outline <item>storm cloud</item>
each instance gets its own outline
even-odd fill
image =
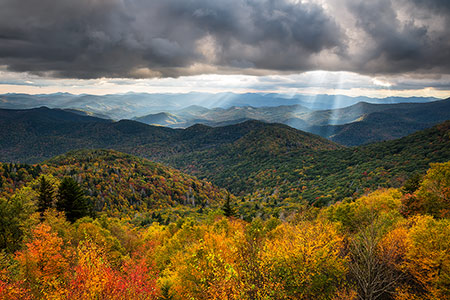
[[[313,70],[349,71],[367,74],[397,74],[407,72],[448,74],[450,70],[450,39],[448,27],[450,18],[448,1],[391,0],[336,0],[324,2],[283,0],[94,0],[1,0],[0,5],[0,65],[6,66],[9,71],[28,72],[42,76],[72,78],[133,78],[172,77],[210,73],[221,74],[248,74],[295,73]]]

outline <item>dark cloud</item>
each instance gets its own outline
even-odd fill
[[[347,10],[354,18],[355,24],[349,27],[348,22],[342,22],[340,10],[332,12],[315,3],[285,0],[78,0],[1,0],[0,5],[0,65],[6,65],[11,71],[25,71],[49,76],[79,78],[176,76],[214,72],[218,73],[235,72],[251,74],[277,71],[298,72],[317,69],[332,70],[346,70],[367,73],[397,73],[420,70],[426,72],[448,73],[450,69],[450,41],[447,30],[437,30],[427,25],[434,20],[415,22],[415,16],[406,21],[399,18],[399,5],[387,0],[362,1],[344,0],[349,5],[342,5],[341,10]],[[440,12],[449,9],[448,1],[432,0],[429,6],[423,0],[399,1],[406,2],[419,10],[439,15],[447,21],[448,15]],[[351,40],[348,35],[351,31],[368,40],[366,46],[356,50],[351,49]]]
[[[408,1],[393,1],[389,0],[367,1],[349,1],[349,7],[356,20],[356,26],[364,31],[370,46],[363,48],[364,52],[358,57],[355,71],[373,73],[396,73],[416,71],[425,72],[435,72],[448,73],[450,69],[450,45],[449,32],[445,24],[441,30],[435,28],[438,24],[432,24],[434,20],[428,17],[420,19],[410,15],[408,19],[402,20],[401,14],[407,14],[408,10],[403,11],[399,8]],[[410,10],[424,9],[425,7],[419,0],[415,0],[411,3],[416,5]],[[426,7],[428,11],[441,7],[439,1],[433,1],[433,5]],[[448,5],[442,1],[442,10]]]
[[[450,1],[446,0],[413,0],[413,3],[420,7],[433,10],[435,13],[442,14],[448,14],[449,11],[450,13]]]

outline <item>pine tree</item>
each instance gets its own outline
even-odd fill
[[[65,177],[62,181],[59,187],[58,194],[58,199],[56,204],[56,208],[60,211],[64,211],[68,220],[72,222],[89,214],[89,207],[83,191],[79,184],[71,177]]]
[[[39,193],[38,198],[38,210],[41,214],[41,217],[45,211],[53,205],[54,192],[53,187],[50,182],[46,180],[45,176],[41,176],[40,183]]]
[[[231,217],[235,216],[235,212],[233,206],[231,202],[231,198],[229,193],[227,193],[227,196],[224,204],[222,208],[223,211],[225,216],[227,217]]]

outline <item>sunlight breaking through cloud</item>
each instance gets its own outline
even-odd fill
[[[244,93],[249,92],[272,93],[280,93],[288,95],[301,94],[339,94],[351,96],[367,96],[376,97],[399,96],[432,96],[440,98],[450,97],[450,76],[442,75],[437,77],[431,76],[419,76],[375,77],[349,72],[311,71],[298,74],[278,74],[262,76],[205,74],[193,76],[184,76],[176,78],[131,79],[123,78],[77,79],[59,79],[47,78],[27,73],[8,72],[5,68],[0,68],[0,93],[26,93],[35,94],[61,92],[67,92],[75,94],[105,94],[133,92],[162,93],[173,93],[206,92],[212,93],[227,92]]]

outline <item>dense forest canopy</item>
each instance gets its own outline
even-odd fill
[[[142,224],[125,214],[119,217],[110,212],[99,210],[96,215],[79,216],[76,220],[66,218],[70,212],[51,204],[43,213],[38,210],[41,199],[52,189],[59,195],[66,178],[81,178],[80,184],[89,200],[86,182],[96,179],[102,183],[113,175],[101,170],[100,158],[111,163],[139,169],[141,163],[161,175],[164,170],[161,166],[115,152],[105,151],[76,153],[56,158],[42,167],[42,173],[34,174],[37,167],[2,165],[3,192],[1,199],[0,245],[2,249],[0,264],[0,298],[6,299],[305,299],[449,299],[450,255],[450,218],[450,162],[432,164],[427,173],[412,178],[401,188],[379,189],[355,200],[347,199],[321,209],[299,204],[288,216],[267,218],[255,217],[249,222],[237,218],[235,212],[245,206],[228,195],[203,208],[206,218],[198,218],[198,211],[186,216],[179,215],[171,222],[158,221]],[[20,170],[24,175],[20,179],[13,174]],[[95,176],[90,167],[96,167],[100,175]],[[193,205],[185,203],[186,208],[194,209]]]
[[[343,147],[319,137],[281,125],[251,121],[223,129],[198,125],[183,131],[185,144],[179,143],[175,151],[167,154],[162,141],[156,154],[166,165],[114,150],[78,150],[54,157],[39,164],[0,163],[0,299],[331,299],[449,299],[450,257],[450,138],[449,121],[398,140],[351,148]],[[139,146],[134,153],[149,157],[149,150]],[[167,165],[175,166],[194,175],[189,175]]]

